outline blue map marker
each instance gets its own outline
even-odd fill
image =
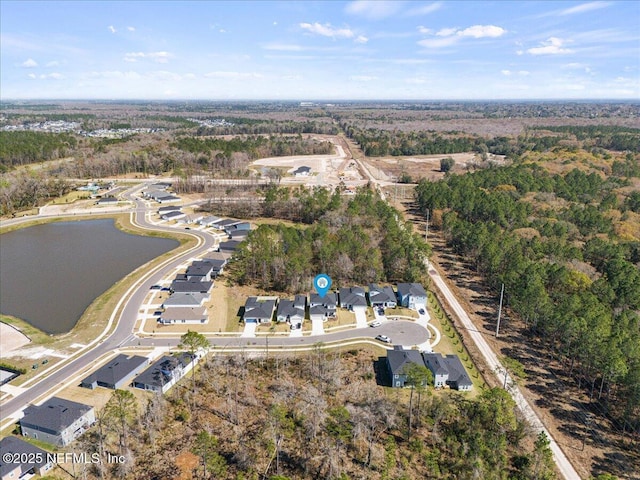
[[[324,298],[331,286],[332,282],[331,278],[325,274],[318,274],[314,279],[314,286],[321,298]]]

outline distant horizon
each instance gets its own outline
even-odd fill
[[[503,1],[358,0],[278,1],[184,1],[132,0],[125,2],[81,0],[2,1],[0,8],[0,98],[13,100],[58,99],[118,100],[233,101],[323,101],[471,101],[640,99],[640,2],[607,0]]]

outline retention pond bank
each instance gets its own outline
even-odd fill
[[[50,334],[64,333],[72,329],[88,306],[115,283],[143,264],[178,246],[179,242],[175,240],[140,236],[126,233],[116,228],[113,218],[83,221],[51,223],[29,227],[3,234],[0,238],[0,313],[17,317]]]

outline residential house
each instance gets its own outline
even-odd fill
[[[181,198],[177,196],[165,193],[164,195],[156,196],[154,200],[159,203],[173,203],[180,202]]]
[[[144,369],[149,363],[147,357],[137,356],[128,356],[124,354],[119,355],[82,380],[80,386],[85,388],[94,389],[99,386],[111,389],[118,389],[126,385],[129,379]]]
[[[311,167],[305,166],[300,166],[291,173],[296,176],[305,176],[305,177],[309,175],[311,170]]]
[[[199,307],[172,307],[166,308],[160,315],[157,322],[164,325],[175,324],[204,324],[208,323],[208,313],[205,307],[197,306]]]
[[[157,182],[151,185],[152,188],[159,191],[166,190],[172,186],[172,183],[168,182]]]
[[[225,219],[215,223],[213,226],[218,229],[221,230],[225,230],[226,228],[241,222],[242,221],[231,219]]]
[[[218,251],[220,252],[229,253],[233,253],[238,247],[240,245],[241,241],[235,240],[228,240],[230,241],[220,242],[218,246]]]
[[[207,216],[203,218],[201,218],[198,222],[201,226],[209,227],[214,225],[218,222],[223,220],[219,217],[215,216]]]
[[[397,306],[397,302],[396,295],[391,286],[380,287],[376,284],[369,284],[369,302],[373,308],[394,308]]]
[[[212,269],[211,273],[211,277],[214,278],[223,273],[225,267],[228,261],[222,254],[217,253],[212,255],[212,257],[204,258],[202,261],[207,263],[211,265]]]
[[[112,196],[106,196],[108,197],[104,197],[100,198],[97,202],[97,205],[103,206],[107,205],[115,205],[118,203],[118,199],[116,197]]]
[[[366,310],[367,306],[366,294],[364,288],[355,286],[357,287],[340,288],[339,293],[340,307],[351,311],[360,310]]]
[[[164,393],[188,373],[195,365],[199,359],[198,355],[193,356],[188,353],[184,353],[177,355],[165,355],[155,362],[148,368],[134,379],[133,386],[140,389]]]
[[[272,297],[261,297],[251,296],[246,300],[244,309],[243,320],[246,323],[257,323],[261,324],[270,323],[272,320],[276,304],[276,298]]]
[[[434,377],[434,385],[438,388],[443,388],[445,385],[457,390],[464,391],[468,391],[473,388],[473,384],[462,363],[457,355],[448,355],[444,357],[436,353],[423,353],[422,355],[426,366],[430,369]]]
[[[30,405],[24,411],[24,417],[19,421],[22,435],[58,446],[66,446],[81,435],[88,428],[95,423],[95,413],[93,407],[79,403],[56,397],[52,397],[40,406]]]
[[[276,316],[277,322],[286,322],[290,324],[293,329],[299,328],[304,320],[306,304],[306,296],[302,295],[296,295],[294,301],[284,300],[279,301]]]
[[[193,224],[197,223],[202,219],[203,215],[198,213],[193,213],[195,214],[186,215],[182,218],[177,221],[178,224]]]
[[[197,281],[199,280],[190,281],[186,278],[184,279],[176,278],[171,284],[170,289],[172,293],[180,292],[201,293],[209,295],[213,286],[213,281]]]
[[[186,292],[175,292],[168,297],[162,304],[163,309],[180,307],[185,308],[202,307],[209,297],[208,295],[202,293]]]
[[[212,277],[213,267],[210,263],[203,260],[198,260],[192,262],[190,266],[188,266],[185,274],[188,281],[211,281]]]
[[[249,231],[247,230],[231,230],[227,231],[227,233],[229,240],[234,240],[241,241],[247,238]]]
[[[175,210],[164,213],[160,216],[162,220],[170,221],[173,220],[177,220],[186,217],[186,214],[182,212],[179,210]]]
[[[418,283],[398,283],[397,288],[398,298],[401,306],[413,309],[424,308],[427,302],[427,294],[423,286]]]
[[[309,297],[310,317],[311,320],[316,320],[321,319],[326,322],[330,318],[336,318],[337,296],[336,292],[329,292],[323,297],[316,293],[311,293]]]
[[[45,476],[47,472],[53,468],[55,455],[31,444],[15,436],[8,436],[0,440],[0,452],[11,455],[7,456],[3,455],[0,459],[0,480],[24,480],[32,478],[33,475]],[[6,461],[15,459],[20,461],[10,462]]]
[[[391,387],[404,387],[407,381],[407,369],[412,363],[425,368],[425,363],[421,354],[416,350],[409,350],[400,349],[388,351],[386,359],[388,369],[391,379]]]
[[[157,213],[160,215],[173,211],[181,211],[182,206],[176,205],[169,205],[167,206],[163,206],[158,208]]]
[[[245,231],[249,231],[251,230],[251,226],[249,222],[238,222],[225,226],[224,229],[229,235],[230,232],[243,230]]]

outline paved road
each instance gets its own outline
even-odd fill
[[[115,329],[109,336],[97,340],[88,345],[80,355],[49,372],[22,393],[0,405],[0,419],[14,418],[25,407],[40,397],[62,386],[64,382],[95,362],[104,355],[122,347],[174,347],[180,342],[179,338],[154,337],[138,338],[133,333],[139,310],[151,286],[160,282],[163,277],[187,259],[201,255],[214,246],[214,238],[211,234],[197,230],[180,232],[198,237],[198,245],[190,250],[168,260],[153,269],[137,281],[122,298],[124,305],[119,317],[115,319],[116,311],[112,315],[110,322],[117,322]],[[365,328],[347,329],[339,332],[299,337],[277,336],[260,336],[249,338],[222,336],[213,336],[209,339],[213,347],[232,350],[236,348],[257,349],[311,346],[319,342],[336,342],[365,337],[373,338],[376,334],[384,334],[392,338],[395,344],[410,346],[426,342],[430,336],[424,327],[409,321],[389,322],[378,328]],[[149,209],[145,203],[135,195],[142,187],[135,187],[124,195],[128,199],[134,203],[135,223],[142,228],[176,233],[176,228],[156,226],[146,219]],[[19,223],[24,220],[17,220],[13,223]]]
[[[437,287],[445,297],[447,301],[456,314],[483,356],[491,370],[505,372],[504,368],[489,345],[476,327],[440,275],[434,268],[429,268],[429,275]],[[550,447],[554,455],[556,464],[564,478],[568,480],[581,480],[579,476],[557,443],[549,433],[539,417],[524,397],[518,387],[506,373],[510,393],[528,422],[538,431],[544,431],[550,441]]]

